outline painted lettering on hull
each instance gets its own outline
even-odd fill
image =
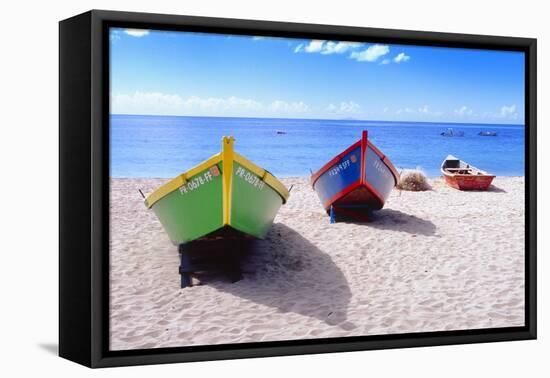
[[[201,186],[212,182],[214,176],[212,170],[209,169],[198,175],[194,177],[179,188],[180,193],[183,195],[194,191],[201,187]]]
[[[265,184],[259,177],[255,175],[251,172],[244,168],[239,166],[235,172],[235,173],[237,177],[242,179],[249,184],[259,190],[263,190],[265,186]]]

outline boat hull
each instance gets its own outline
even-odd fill
[[[223,227],[223,209],[221,163],[206,168],[195,176],[190,177],[189,181],[167,195],[153,205],[152,209],[172,242],[177,244],[196,239],[214,232]],[[211,169],[219,172],[216,177],[211,173]]]
[[[328,209],[335,202],[343,199],[344,197],[349,196],[349,202],[362,203],[362,195],[357,195],[361,186],[361,147],[356,144],[342,154],[341,159],[333,164],[322,174],[318,178],[312,185],[325,209]],[[356,198],[354,198],[353,192],[356,192]]]
[[[379,208],[382,208],[390,194],[392,189],[396,186],[399,179],[399,176],[391,164],[381,152],[376,149],[377,148],[369,142],[365,155],[364,176],[364,180],[363,184],[378,198]]]
[[[441,166],[441,172],[447,184],[456,189],[465,191],[472,190],[483,191],[489,188],[495,176],[487,173],[451,155],[449,155],[443,162]]]
[[[466,191],[471,190],[475,190],[482,191],[487,190],[490,186],[495,176],[487,175],[470,176],[466,175],[449,175],[444,173],[444,178],[447,184],[452,187],[456,189]]]
[[[231,209],[230,226],[246,234],[259,238],[265,237],[276,215],[282,204],[281,196],[271,187],[263,182],[260,176],[255,174],[244,166],[236,162],[233,168],[233,183],[231,201]]]
[[[281,205],[285,203],[289,194],[285,186],[268,172],[254,164],[232,150],[232,137],[228,147],[226,143],[230,138],[224,138],[222,153],[218,154],[159,188],[148,197],[145,202],[146,206],[152,209],[172,242],[177,245],[212,235],[240,233],[258,238],[265,237]]]
[[[318,196],[325,210],[329,211],[331,207],[338,209],[371,210],[378,210],[383,207],[391,191],[398,181],[398,174],[391,163],[372,143],[367,140],[367,135],[365,131],[361,140],[355,143],[343,152],[335,157],[312,176],[312,185]]]

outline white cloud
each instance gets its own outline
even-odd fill
[[[454,113],[457,117],[464,118],[484,120],[496,122],[503,121],[516,121],[520,120],[520,115],[517,108],[515,104],[507,106],[508,105],[502,105],[498,111],[479,111],[477,112],[465,105],[462,106],[454,110]]]
[[[148,35],[150,31],[145,29],[125,29],[124,32],[126,34],[135,37],[142,37]]]
[[[445,114],[441,111],[432,111],[428,105],[424,105],[420,107],[415,109],[416,108],[406,107],[401,109],[397,109],[395,113],[398,115],[405,113],[410,115],[414,115],[419,116],[423,118],[430,117],[439,117]],[[385,111],[386,113],[388,108],[384,108],[384,113]]]
[[[137,114],[160,115],[192,115],[200,116],[204,115],[221,116],[259,116],[298,115],[309,112],[309,106],[302,101],[288,102],[281,100],[265,103],[255,100],[232,96],[225,98],[210,97],[206,98],[195,96],[183,98],[176,94],[166,94],[158,92],[136,92],[130,95],[124,94],[113,94],[111,98],[111,113],[116,114]]]
[[[501,107],[499,115],[500,118],[509,118],[516,119],[518,116],[517,111],[515,103],[514,105],[507,106],[505,105]]]
[[[454,111],[457,115],[462,117],[466,116],[470,116],[473,115],[473,109],[470,108],[464,105]]]
[[[441,111],[435,111],[430,109],[428,105],[424,105],[424,106],[419,108],[418,111],[418,112],[427,116],[435,117],[439,117],[443,115],[443,112]]]
[[[301,52],[312,53],[319,53],[324,55],[337,54],[342,54],[359,47],[362,46],[362,43],[356,42],[339,42],[320,40],[312,40],[306,44],[301,44],[295,47],[294,52],[297,53]]]
[[[271,41],[284,41],[289,43],[292,44],[292,42],[291,42],[286,38],[271,36],[252,36],[252,40],[255,41],[266,41],[264,40]]]
[[[320,52],[323,48],[323,46],[326,41],[320,40],[311,40],[304,48],[305,51],[309,53]]]
[[[356,60],[360,62],[366,61],[367,62],[373,62],[377,60],[381,57],[389,53],[390,51],[389,46],[376,44],[370,46],[366,49],[362,51],[354,51],[350,54],[350,58]]]
[[[300,44],[294,47],[294,52],[299,53],[303,52],[308,53],[319,53],[323,55],[340,54],[351,52],[348,58],[361,62],[373,62],[377,61],[382,57],[390,53],[390,47],[387,45],[377,44],[371,45],[360,51],[359,49],[365,45],[364,43],[356,42],[350,42],[318,40],[312,40],[307,43]],[[409,61],[410,57],[402,52],[392,59],[388,58],[384,59],[379,63],[382,65],[387,65],[393,62],[398,63]]]
[[[152,93],[136,92],[132,95],[124,95],[116,94],[111,96],[111,112],[118,114],[150,114],[154,115],[163,114],[176,114],[176,110],[183,106],[183,100],[177,95],[164,94],[156,92]]]
[[[357,42],[337,42],[327,41],[323,46],[323,48],[320,53],[326,55],[331,54],[342,54],[352,49],[359,48],[362,44]]]
[[[254,100],[240,98],[233,96],[226,98],[201,98],[196,96],[192,96],[180,102],[184,109],[191,110],[213,111],[216,112],[220,111],[235,110],[241,111],[258,110],[262,108],[262,104]]]
[[[276,100],[269,104],[267,108],[271,111],[277,113],[303,113],[309,111],[309,106],[302,101],[296,102],[287,102],[280,100]]]
[[[500,110],[495,112],[490,111],[486,111],[480,114],[479,117],[485,119],[496,121],[511,120],[516,121],[520,120],[520,115],[517,108],[515,104],[513,104],[508,106],[506,105],[501,106]]]
[[[393,60],[396,63],[407,62],[409,59],[410,61],[410,56],[406,55],[406,54],[402,52],[395,56]]]
[[[360,105],[352,101],[348,101],[348,102],[343,101],[336,105],[331,103],[327,108],[328,111],[332,113],[341,114],[351,114],[356,113],[360,110]]]

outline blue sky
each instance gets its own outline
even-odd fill
[[[516,52],[459,49],[349,42],[309,40],[126,29],[111,29],[111,113],[118,114],[260,117],[410,121],[520,124],[524,123],[524,54]]]

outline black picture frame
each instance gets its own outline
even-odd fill
[[[59,213],[59,356],[90,367],[100,367],[303,354],[517,340],[535,339],[537,326],[536,305],[536,39],[368,28],[275,22],[92,10],[83,14],[61,21],[59,25],[59,140],[60,172]],[[525,52],[525,174],[526,178],[525,267],[525,327],[517,327],[323,339],[166,348],[140,350],[108,351],[109,324],[108,309],[109,270],[108,260],[109,206],[109,44],[108,27],[121,27],[305,38],[330,40],[363,41],[421,45],[515,51]]]

